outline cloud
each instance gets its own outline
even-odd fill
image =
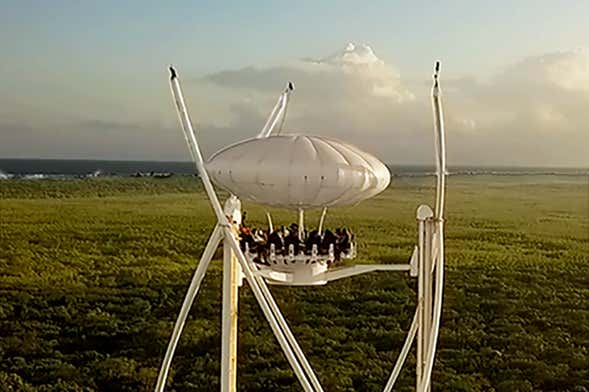
[[[263,125],[267,116],[287,81],[294,81],[295,91],[289,106],[285,131],[316,133],[344,139],[381,154],[384,160],[391,160],[391,145],[384,146],[379,137],[391,138],[396,146],[406,146],[395,153],[399,162],[405,160],[416,161],[406,141],[425,138],[415,135],[415,127],[426,129],[432,123],[427,102],[418,102],[408,86],[403,82],[397,69],[379,59],[369,46],[348,44],[346,48],[325,58],[298,60],[286,65],[266,68],[251,67],[214,73],[192,82],[190,88],[204,93],[198,94],[197,101],[205,103],[205,96],[223,97],[212,104],[213,109],[199,117],[203,129],[215,128],[218,133],[233,131],[243,125],[241,134],[235,135],[235,140],[255,135]],[[430,157],[430,150],[423,149],[423,157]],[[428,132],[425,141],[431,136]]]
[[[307,59],[287,65],[267,68],[247,68],[210,74],[200,81],[224,97],[224,104],[228,112],[221,118],[233,120],[224,127],[211,118],[204,119],[205,123],[216,125],[219,135],[225,130],[236,131],[240,122],[248,124],[248,130],[236,135],[236,139],[254,135],[262,124],[286,80],[294,80],[297,88],[289,110],[285,130],[319,133],[348,140],[374,152],[387,162],[400,163],[427,163],[431,161],[432,150],[431,131],[432,124],[428,82],[410,83],[403,80],[395,66],[381,61],[369,46],[350,44],[343,50],[322,59]],[[589,118],[585,114],[589,101],[589,55],[587,51],[568,51],[528,57],[483,80],[468,76],[446,80],[442,77],[448,138],[449,163],[456,164],[505,165],[563,165],[584,166],[589,164],[585,149],[589,141]]]
[[[294,80],[300,87],[319,86],[324,85],[328,87],[313,91],[313,97],[319,94],[319,98],[328,97],[351,93],[356,95],[386,97],[392,98],[399,102],[414,99],[413,95],[401,84],[399,73],[394,67],[386,64],[375,55],[371,47],[367,45],[355,45],[350,42],[345,49],[323,59],[306,59],[294,62],[290,64],[263,69],[248,67],[237,70],[223,71],[209,75],[204,79],[216,85],[230,89],[252,89],[260,91],[275,93],[289,80]]]
[[[293,81],[296,88],[289,107],[284,131],[312,133],[343,139],[371,152],[386,162],[398,164],[431,163],[433,146],[429,74],[416,81],[405,77],[396,66],[380,59],[370,46],[349,44],[343,49],[322,58],[306,58],[275,66],[223,70],[195,78],[183,78],[186,97],[206,155],[225,145],[258,134],[287,81]],[[588,166],[589,122],[589,52],[580,50],[549,53],[521,59],[493,75],[446,78],[446,69],[442,67],[442,82],[448,139],[448,162],[454,165],[559,165]],[[72,115],[66,116],[76,104],[74,98],[65,99],[56,92],[54,102],[32,106],[27,100],[2,102],[3,124],[0,128],[4,143],[0,143],[0,154],[13,157],[16,150],[20,156],[93,157],[140,159],[189,159],[166,84],[154,84],[115,99],[99,94]],[[20,118],[28,118],[25,125],[20,124]]]
[[[586,147],[589,143],[589,118],[585,115],[589,102],[589,56],[587,51],[572,51],[545,54],[526,58],[509,66],[485,82],[480,82],[467,78],[451,82],[452,97],[449,92],[447,100],[451,102],[454,121],[449,128],[449,134],[453,134],[455,145],[450,148],[457,161],[513,164],[589,166],[589,161]]]

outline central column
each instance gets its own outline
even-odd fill
[[[221,378],[221,391],[226,392],[236,392],[237,368],[237,358],[238,306],[238,298],[239,280],[240,274],[238,262],[233,251],[230,246],[227,239],[224,239],[223,249],[224,253],[223,270],[222,330]]]
[[[223,287],[222,310],[222,341],[221,364],[221,392],[237,392],[237,364],[238,314],[238,291],[241,284],[241,268],[234,252],[231,247],[229,240],[226,237],[223,241]],[[231,196],[226,202],[224,208],[224,212],[228,220],[232,227],[232,235],[238,237],[238,231],[241,224],[241,203],[235,196]]]

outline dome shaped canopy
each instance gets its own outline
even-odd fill
[[[208,174],[217,185],[243,199],[269,206],[291,209],[306,209],[350,205],[374,196],[384,190],[390,184],[390,173],[384,164],[373,156],[349,144],[323,137],[297,134],[284,134],[265,138],[248,139],[227,147],[212,155],[206,164]]]

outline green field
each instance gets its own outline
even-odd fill
[[[214,224],[214,216],[195,177],[160,180],[103,178],[82,180],[0,181],[0,391],[152,391],[158,369],[193,270]],[[505,177],[476,176],[448,178],[447,275],[442,327],[434,374],[434,391],[589,391],[589,183],[584,177],[523,176]],[[377,273],[339,281],[319,288],[271,288],[326,391],[382,391],[409,326],[415,306],[415,281],[400,273]],[[407,261],[416,242],[415,207],[433,201],[433,178],[396,178],[388,191],[355,207],[332,211],[326,223],[329,227],[350,226],[356,234],[359,246],[357,263]],[[203,284],[173,361],[169,391],[213,391],[219,385],[221,276],[220,261],[215,261]],[[240,294],[239,375],[240,391],[299,391],[299,386],[246,283]],[[414,390],[413,352],[395,390]],[[262,208],[245,204],[250,224],[263,224]],[[293,213],[276,211],[278,225],[296,220]],[[316,221],[318,213],[311,213],[308,222]]]

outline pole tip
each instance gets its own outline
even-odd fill
[[[287,89],[290,91],[294,91],[294,85],[290,80],[287,85]]]
[[[434,87],[436,90],[439,86],[438,77],[440,69],[440,62],[439,60],[435,62],[433,78],[434,80]]]
[[[177,78],[177,73],[174,67],[172,66],[169,67],[170,75],[170,79],[173,80]]]

